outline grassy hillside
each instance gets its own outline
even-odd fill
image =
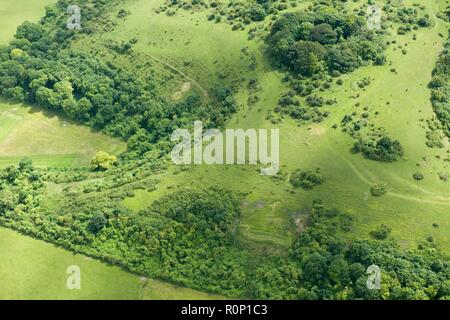
[[[0,294],[0,299],[87,299],[91,298],[104,299],[138,299],[146,281],[141,281],[138,277],[122,271],[118,268],[109,266],[81,255],[75,255],[52,245],[19,234],[13,231],[1,228],[0,233],[1,237],[0,250],[2,256],[7,256],[0,266],[2,292]],[[72,265],[80,266],[81,273],[81,290],[68,290],[66,286],[67,275],[65,270]]]
[[[18,163],[23,156],[31,156],[36,166],[43,167],[68,167],[89,166],[91,158],[97,151],[102,150],[114,154],[119,154],[126,149],[125,143],[96,132],[91,129],[77,124],[48,111],[24,105],[12,104],[0,100],[0,167]]]
[[[351,234],[356,238],[369,237],[369,232],[383,222],[392,227],[392,234],[406,246],[413,247],[431,234],[448,253],[450,249],[449,231],[450,185],[440,180],[437,173],[449,171],[447,157],[448,145],[442,149],[430,149],[425,145],[426,127],[424,120],[432,118],[432,110],[427,85],[431,78],[431,72],[445,39],[438,34],[445,34],[448,27],[444,21],[433,18],[433,26],[415,31],[416,40],[412,39],[413,34],[397,35],[393,30],[388,38],[397,42],[387,50],[388,63],[384,66],[369,66],[342,77],[343,86],[334,85],[322,96],[337,98],[337,105],[323,108],[332,114],[321,124],[299,126],[288,118],[280,125],[273,126],[266,119],[267,112],[274,109],[278,99],[288,88],[281,80],[282,74],[271,69],[261,51],[263,47],[261,42],[245,40],[246,31],[232,31],[229,26],[206,21],[206,12],[192,13],[179,10],[174,17],[156,13],[151,9],[159,7],[160,3],[151,4],[136,0],[123,5],[130,13],[124,21],[112,17],[118,24],[114,31],[102,35],[102,40],[138,38],[137,45],[132,48],[137,61],[144,61],[150,55],[160,59],[206,86],[205,77],[213,78],[220,74],[224,64],[229,72],[224,82],[237,82],[240,89],[237,95],[240,109],[227,126],[231,128],[280,128],[282,172],[288,175],[295,169],[319,167],[328,182],[312,191],[298,190],[292,195],[289,183],[277,182],[270,178],[258,176],[254,167],[198,166],[180,174],[164,176],[163,187],[151,193],[139,193],[138,198],[128,201],[134,209],[142,208],[169,190],[166,186],[217,184],[236,190],[249,192],[243,209],[244,217],[241,228],[247,239],[289,245],[293,216],[302,215],[313,199],[322,199],[327,203],[346,210],[354,217],[356,225]],[[363,107],[367,107],[373,122],[381,126],[404,145],[406,152],[405,157],[397,163],[379,163],[351,153],[352,139],[338,129],[332,129],[332,125],[340,122],[343,116],[354,111],[361,113]],[[245,86],[250,77],[258,78],[260,85],[260,101],[250,107],[247,102],[249,93]],[[370,195],[370,187],[380,181],[390,186],[386,197],[376,198]],[[255,56],[257,63],[257,70],[249,70],[243,48],[248,48],[249,56]],[[425,1],[426,11],[434,18],[440,5],[432,1]],[[361,90],[356,83],[366,77],[372,77],[372,84]],[[418,170],[426,176],[423,181],[416,181],[411,177]],[[89,37],[74,46],[84,47],[93,40]],[[432,228],[433,223],[439,224],[440,228]],[[407,54],[402,54],[402,48],[407,48]],[[184,61],[192,61],[187,67]],[[390,72],[393,67],[397,73]]]

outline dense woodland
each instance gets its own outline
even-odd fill
[[[353,14],[344,14],[319,7],[315,11],[305,12],[287,13],[283,15],[273,24],[267,40],[271,53],[276,61],[290,70],[297,75],[310,77],[325,70],[333,74],[345,73],[350,72],[362,65],[363,61],[373,61],[381,64],[385,59],[383,52],[384,47],[383,38],[372,31],[366,29],[366,22],[364,18]]]
[[[272,255],[249,249],[241,240],[239,230],[242,195],[219,187],[209,187],[199,190],[175,190],[139,213],[134,213],[119,202],[137,189],[153,190],[158,183],[150,178],[165,168],[161,155],[170,149],[166,138],[173,130],[200,118],[211,125],[220,126],[237,109],[232,90],[218,85],[212,101],[205,102],[195,93],[179,103],[168,102],[159,94],[157,80],[150,75],[146,80],[92,55],[83,54],[70,49],[70,41],[76,34],[64,28],[63,12],[69,1],[59,0],[55,6],[49,7],[40,24],[25,23],[18,28],[16,36],[9,46],[0,48],[0,91],[3,96],[19,101],[26,101],[62,113],[75,120],[126,140],[129,150],[118,160],[99,153],[93,169],[35,169],[29,159],[23,159],[18,167],[8,167],[0,172],[0,224],[123,267],[135,272],[185,285],[190,287],[240,298],[283,299],[450,299],[450,261],[440,253],[438,245],[431,238],[414,250],[406,251],[394,240],[387,237],[390,231],[382,226],[373,232],[373,240],[346,241],[342,235],[352,229],[351,217],[336,209],[324,207],[320,201],[314,201],[306,230],[296,235],[286,255]],[[305,13],[289,13],[276,20],[266,41],[272,45],[270,54],[278,66],[287,69],[299,86],[316,75],[350,72],[365,62],[384,63],[382,36],[363,30],[360,18],[335,12],[310,11]],[[433,89],[433,104],[442,123],[450,128],[448,105],[448,43],[430,85]],[[402,156],[403,151],[398,142],[378,133],[376,137],[369,141],[359,139],[356,146],[374,160],[393,161]],[[87,28],[84,32],[95,33],[103,21],[95,21],[113,1],[82,1]],[[298,171],[290,179],[294,186],[309,189],[325,181],[318,171]],[[80,182],[62,191],[63,204],[57,211],[45,201],[49,184]],[[366,268],[374,263],[383,269],[383,290],[368,290]],[[264,4],[260,4],[251,10],[251,20],[259,21],[264,18]],[[353,123],[350,118],[342,126]]]

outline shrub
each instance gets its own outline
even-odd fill
[[[378,240],[382,240],[386,239],[389,235],[391,231],[391,228],[383,224],[382,224],[374,230],[370,232],[370,235],[374,238]]]
[[[320,174],[318,168],[316,171],[308,170],[302,171],[304,170],[297,170],[293,172],[290,178],[290,180],[291,184],[295,187],[301,187],[305,189],[311,189],[318,185],[322,184],[325,180],[321,174]]]
[[[384,161],[388,162],[395,161],[402,157],[404,153],[401,145],[399,141],[392,139],[386,136],[382,136],[382,137],[375,141],[370,138],[359,138],[355,145],[356,150],[364,153],[368,158],[379,161]]]
[[[94,170],[106,170],[112,168],[117,162],[117,157],[113,155],[109,155],[109,154],[103,151],[98,151],[92,159],[91,162],[91,168]]]
[[[383,183],[379,183],[371,187],[370,191],[373,196],[378,197],[379,197],[387,193],[387,186]]]
[[[449,177],[448,178],[448,174],[444,172],[439,172],[438,175],[440,179],[441,180],[445,182],[447,182]]]
[[[424,178],[423,174],[422,174],[418,172],[417,172],[413,174],[413,178],[418,181],[423,180]]]
[[[377,65],[384,65],[386,63],[386,59],[387,60],[385,55],[383,54],[380,54],[376,55],[376,56],[374,60],[374,64]]]

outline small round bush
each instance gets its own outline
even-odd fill
[[[324,178],[322,176],[318,171],[307,170],[301,171],[303,170],[297,170],[291,174],[290,180],[291,184],[295,187],[301,187],[305,189],[311,189],[318,185],[322,184],[324,182]]]
[[[371,187],[370,191],[373,196],[378,197],[382,196],[387,193],[387,188],[385,184],[384,183],[380,183]]]
[[[418,181],[423,180],[424,178],[423,174],[422,174],[418,172],[417,172],[413,174],[413,178]]]

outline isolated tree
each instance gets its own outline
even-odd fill
[[[311,189],[316,186],[322,184],[325,180],[322,175],[317,171],[319,170],[314,171],[310,170],[297,170],[292,173],[290,180],[291,184],[295,187],[301,187],[305,189]]]

